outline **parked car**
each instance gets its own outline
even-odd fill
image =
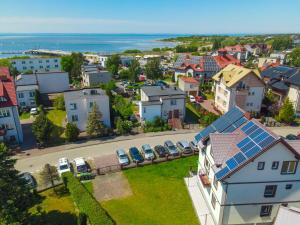
[[[174,156],[178,156],[179,155],[179,151],[178,151],[176,146],[174,145],[172,141],[168,140],[166,141],[165,141],[164,145],[168,151],[170,155]]]
[[[184,140],[180,141],[179,140],[176,144],[177,148],[185,154],[189,154],[192,153],[192,150],[190,146],[189,147],[189,142],[188,142]]]
[[[194,140],[190,142],[189,145],[194,152],[198,152],[199,151],[197,142]]]
[[[205,99],[201,96],[196,96],[195,99],[196,102],[199,103],[203,102],[204,100]]]
[[[61,177],[61,174],[65,172],[69,172],[71,171],[70,164],[67,158],[60,158],[58,161],[58,172]]]
[[[155,152],[160,156],[158,157],[164,157],[168,154],[168,150],[163,146],[162,145],[158,145],[154,147]]]
[[[291,134],[290,134],[286,136],[286,139],[291,140],[300,140],[300,138],[298,136]]]
[[[127,165],[129,164],[129,160],[128,156],[123,149],[118,149],[116,152],[118,160],[120,165]]]
[[[137,162],[138,163],[143,162],[144,159],[143,158],[139,151],[136,147],[132,147],[129,149],[129,153],[131,157],[133,162]]]
[[[146,144],[142,145],[142,153],[145,159],[147,160],[151,160],[155,158],[155,155],[152,149],[149,144]]]
[[[35,189],[37,187],[37,183],[33,176],[28,172],[23,172],[25,173],[21,173],[20,176],[22,178],[26,181],[26,185],[31,189]]]
[[[193,95],[189,95],[189,99],[191,103],[195,103],[196,101],[195,97]]]
[[[30,110],[30,114],[33,115],[37,115],[38,113],[38,109],[36,108],[31,108]]]
[[[74,161],[75,167],[77,174],[83,173],[87,173],[88,171],[88,167],[84,159],[80,157],[81,158],[75,158]]]

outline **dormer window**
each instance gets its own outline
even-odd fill
[[[7,102],[7,99],[5,97],[1,96],[0,98],[0,102]]]

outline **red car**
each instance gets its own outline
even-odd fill
[[[197,103],[200,103],[204,101],[203,97],[201,96],[196,96],[195,99]]]

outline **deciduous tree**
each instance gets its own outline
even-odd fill
[[[46,144],[49,140],[52,133],[54,127],[50,120],[49,120],[46,115],[42,110],[36,118],[32,125],[32,130],[38,142],[42,145]]]
[[[284,102],[281,108],[280,107],[279,113],[277,119],[281,122],[287,123],[290,124],[294,122],[295,118],[295,111],[292,103],[289,99],[288,97],[287,97]]]
[[[145,69],[145,73],[148,79],[156,80],[157,79],[161,79],[163,77],[163,73],[161,68],[160,65],[160,59],[156,58],[153,58],[155,59],[152,59],[146,64]]]
[[[119,65],[121,64],[121,60],[119,55],[116,54],[111,56],[107,59],[106,64],[106,66],[109,71],[114,75],[117,75],[119,70]]]
[[[66,125],[65,134],[67,141],[75,141],[77,140],[80,133],[80,131],[76,125],[77,124],[71,123],[67,123]]]
[[[49,182],[51,185],[51,187],[54,187],[55,183],[55,181],[59,181],[60,179],[57,169],[55,166],[51,166],[50,164],[45,164],[44,168],[43,169],[40,173],[40,175],[41,181],[43,185],[48,186]]]
[[[92,110],[91,111],[88,116],[87,123],[86,131],[89,136],[101,136],[104,132],[104,128],[105,128],[101,120],[102,116],[101,112],[100,112],[98,107],[97,104],[93,104]]]

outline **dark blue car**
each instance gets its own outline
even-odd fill
[[[144,161],[144,160],[138,149],[136,147],[132,147],[129,149],[129,153],[131,157],[133,162],[137,162],[140,163]]]

